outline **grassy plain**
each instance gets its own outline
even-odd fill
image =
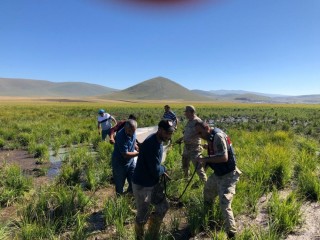
[[[126,196],[115,198],[113,194],[97,195],[97,192],[114,188],[110,183],[111,173],[110,163],[113,146],[106,142],[101,143],[96,124],[97,110],[103,108],[118,120],[125,119],[133,112],[138,118],[138,127],[156,126],[163,113],[163,105],[168,103],[180,119],[179,127],[173,138],[173,142],[181,136],[186,120],[183,113],[184,107],[189,104],[196,106],[198,116],[205,120],[226,131],[231,138],[236,152],[238,166],[243,173],[239,182],[233,205],[237,222],[245,216],[253,220],[244,223],[236,239],[284,239],[296,229],[304,224],[301,214],[301,206],[307,201],[320,202],[320,159],[319,155],[320,125],[320,105],[272,105],[262,104],[153,102],[147,101],[142,102],[114,101],[96,102],[92,99],[88,102],[60,99],[26,99],[22,101],[1,100],[0,109],[0,151],[27,150],[40,165],[49,161],[50,150],[57,154],[60,148],[65,148],[70,150],[63,160],[61,170],[54,180],[43,186],[36,186],[29,183],[35,179],[24,173],[19,166],[7,166],[4,158],[0,173],[0,196],[1,212],[13,204],[18,210],[18,218],[10,221],[0,221],[0,239],[93,239],[98,236],[102,239],[134,239],[133,226],[134,215],[131,210],[135,208],[132,198]],[[184,239],[178,236],[184,222],[186,227],[184,230],[189,237],[194,236],[200,238],[225,239],[218,204],[214,206],[213,215],[209,216],[202,208],[202,186],[197,175],[181,200],[185,206],[181,209],[171,208],[162,231],[162,239]],[[168,183],[168,196],[178,197],[188,181],[182,178],[180,149],[180,145],[173,145],[167,154],[166,165],[173,180]],[[264,225],[255,224],[254,220],[261,210],[259,204],[262,197],[267,199],[267,203],[264,207],[267,217]],[[93,227],[92,219],[99,212],[104,224],[99,231]],[[91,154],[92,148],[97,154]]]

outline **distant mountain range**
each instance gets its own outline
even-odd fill
[[[28,97],[86,97],[104,94],[109,92],[113,92],[118,90],[112,88],[106,87],[99,85],[80,82],[63,82],[59,83],[41,80],[23,79],[4,78],[0,78],[0,96]]]
[[[235,94],[239,95],[248,94],[252,94],[264,96],[269,97],[281,97],[286,96],[288,95],[272,94],[265,93],[253,92],[241,90],[210,90],[209,92],[214,94],[217,95],[226,95]]]
[[[312,95],[308,95],[292,96],[272,94],[253,92],[246,91],[240,90],[213,90],[209,91],[197,90],[192,90],[192,92],[205,96],[215,101],[241,102],[264,103],[297,103],[316,104],[320,103],[320,94]]]
[[[25,97],[62,97],[66,98],[70,97],[74,98],[93,97],[104,99],[120,100],[124,101],[129,100],[159,100],[182,101],[214,101],[237,102],[264,103],[305,103],[320,104],[320,94],[313,95],[290,96],[253,92],[238,90],[211,90],[207,91],[199,90],[189,90],[181,85],[169,79],[162,77],[156,77],[127,88],[123,90],[116,89],[99,85],[80,82],[63,82],[59,83],[41,80],[4,78],[0,78],[0,96]]]

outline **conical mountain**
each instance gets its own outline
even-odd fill
[[[110,99],[111,98],[117,100],[123,99],[138,100],[182,100],[203,101],[210,100],[210,99],[192,92],[186,88],[169,79],[162,77],[157,77],[142,82],[121,91],[109,94],[105,97]]]

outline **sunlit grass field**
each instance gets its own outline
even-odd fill
[[[103,108],[118,120],[126,119],[131,112],[138,117],[138,127],[156,126],[162,116],[164,103],[114,103],[108,102],[100,103],[43,102],[39,103],[23,102],[3,102],[0,106],[0,149],[5,150],[23,149],[33,156],[39,164],[49,161],[50,150],[57,154],[60,148],[71,149],[65,157],[59,173],[51,184],[35,190],[32,186],[32,179],[25,175],[18,166],[9,166],[5,164],[0,168],[0,197],[1,211],[12,204],[19,206],[19,219],[12,222],[2,222],[0,226],[0,239],[94,239],[99,233],[91,230],[89,220],[94,210],[98,205],[94,193],[102,189],[114,188],[110,183],[111,175],[111,154],[114,147],[106,142],[101,142],[97,127],[97,110]],[[319,154],[320,132],[320,105],[280,105],[217,103],[168,103],[180,119],[178,130],[173,134],[173,142],[181,136],[186,121],[183,112],[185,106],[191,104],[195,106],[199,117],[226,131],[231,138],[236,152],[237,164],[242,173],[233,204],[236,221],[242,216],[255,217],[259,212],[259,199],[264,196],[268,199],[266,209],[268,216],[268,225],[259,226],[249,222],[238,234],[237,239],[283,239],[303,223],[300,207],[307,201],[320,201],[320,158]],[[182,199],[184,207],[177,211],[173,210],[162,229],[161,239],[173,239],[182,221],[187,222],[189,234],[195,236],[201,234],[212,239],[227,239],[222,227],[218,203],[214,207],[212,217],[202,210],[202,185],[196,175]],[[108,239],[134,239],[133,223],[134,215],[131,210],[135,208],[132,198],[125,197],[104,197],[101,210]],[[174,143],[168,152],[165,164],[172,179],[168,184],[167,191],[170,197],[177,198],[184,189],[187,182],[181,170],[180,146]],[[212,172],[208,168],[207,175]]]

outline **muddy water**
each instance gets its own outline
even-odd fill
[[[59,171],[61,167],[62,163],[63,160],[68,153],[69,152],[68,148],[60,148],[58,151],[58,155],[57,153],[55,156],[54,151],[49,151],[50,156],[49,159],[49,160],[51,164],[49,169],[48,170],[47,175],[49,178],[53,178],[59,174]]]

